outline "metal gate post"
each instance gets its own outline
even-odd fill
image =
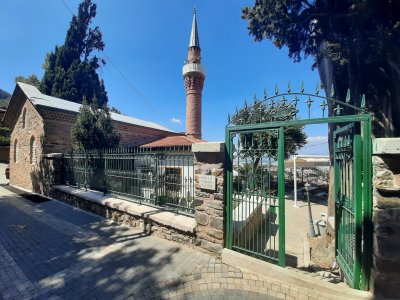
[[[278,185],[279,207],[279,256],[279,266],[285,267],[285,207],[285,187],[284,164],[284,127],[279,127],[278,151]]]
[[[232,247],[232,212],[233,214],[232,207],[232,184],[233,176],[232,172],[233,166],[233,156],[232,137],[227,127],[226,131],[225,144],[225,152],[226,150],[225,157],[226,162],[225,164],[226,176],[225,180],[226,184],[225,196],[226,206],[226,221],[225,226],[226,236],[225,243],[226,248],[231,249]]]

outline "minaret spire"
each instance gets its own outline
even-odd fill
[[[186,91],[186,135],[191,138],[200,139],[202,138],[202,129],[201,131],[202,123],[202,95],[203,85],[205,78],[205,69],[201,62],[201,52],[198,34],[196,14],[196,8],[194,8],[194,13],[190,38],[187,62],[183,68],[183,75]]]
[[[198,47],[200,48],[198,33],[196,15],[196,9],[194,6],[194,14],[192,24],[191,36],[190,37],[189,47]]]

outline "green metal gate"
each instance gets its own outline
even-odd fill
[[[246,105],[229,118],[226,130],[226,247],[285,267],[285,186],[284,163],[285,131],[292,126],[303,126],[313,124],[334,123],[336,127],[333,136],[333,151],[335,191],[335,227],[336,255],[337,261],[348,284],[355,289],[368,289],[368,283],[371,258],[372,233],[371,218],[372,211],[371,202],[371,116],[365,111],[365,98],[358,102],[359,106],[352,102],[349,91],[345,101],[335,100],[333,88],[330,97],[319,96],[318,84],[315,94],[304,93],[304,88],[298,93],[291,92],[289,84],[287,93],[279,94],[277,87],[274,95],[268,98],[265,92],[263,100],[255,99],[254,104]],[[326,107],[331,109],[333,116],[325,116]],[[305,111],[301,112],[298,103],[305,102]],[[262,105],[267,114],[261,114]]]
[[[231,214],[230,229],[231,236],[230,243],[230,248],[285,266],[285,227],[285,207],[283,170],[284,162],[283,158],[284,134],[283,127],[267,129],[257,132],[251,130],[237,131],[231,131],[232,141],[231,155],[232,163],[239,172],[234,181],[229,179],[230,185],[231,197],[229,202]],[[279,168],[276,164],[278,161]]]

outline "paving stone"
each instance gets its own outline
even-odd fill
[[[173,242],[145,235],[139,230],[119,225],[96,216],[54,201],[35,203],[5,191],[0,187],[0,261],[0,300],[11,299],[118,299],[268,299],[282,298],[293,299],[300,297],[305,299],[312,298],[312,291],[284,283],[280,285],[273,281],[224,264],[220,260]],[[324,296],[316,293],[314,298]]]

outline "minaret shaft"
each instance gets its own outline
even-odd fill
[[[194,14],[190,39],[188,51],[188,56],[187,63],[183,68],[183,74],[186,91],[186,135],[191,138],[202,139],[202,91],[205,78],[205,71],[204,67],[201,63],[201,52],[198,35],[196,15],[196,10]]]

